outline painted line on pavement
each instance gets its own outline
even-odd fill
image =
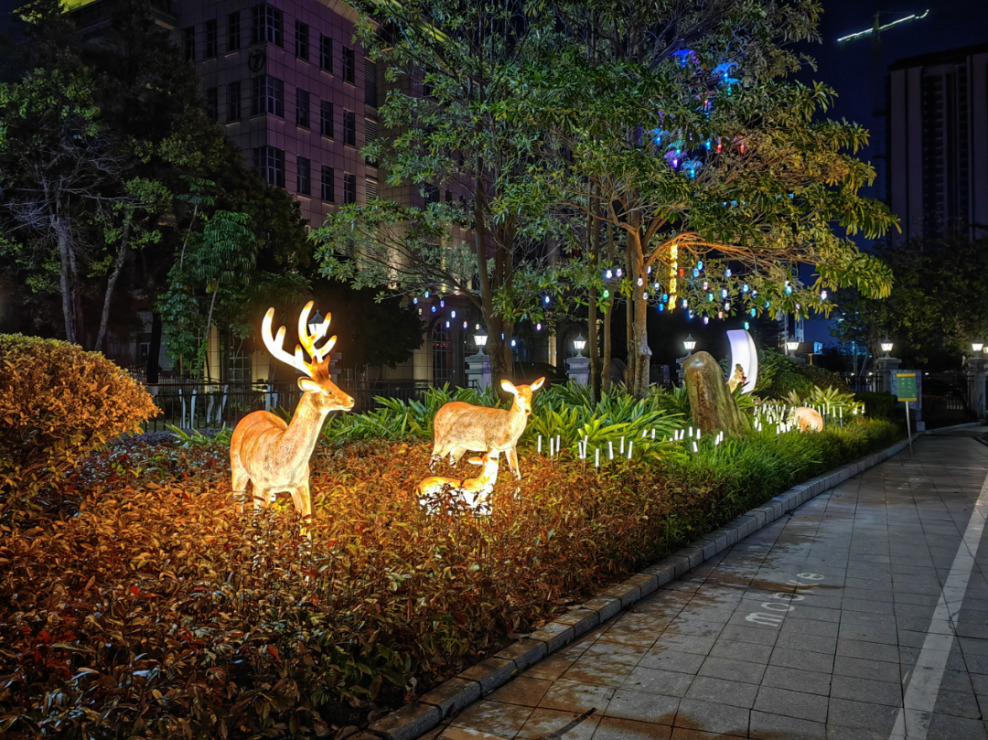
[[[899,711],[889,740],[926,740],[941,682],[956,632],[956,620],[961,608],[969,579],[974,565],[985,525],[988,511],[988,476],[986,476],[968,524],[940,596],[918,658],[905,692],[903,706]]]

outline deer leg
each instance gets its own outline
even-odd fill
[[[253,502],[255,511],[259,511],[262,509],[266,509],[273,501],[275,497],[274,492],[269,489],[261,488],[255,484],[253,488]]]
[[[232,466],[232,487],[233,495],[238,506],[238,513],[243,513],[246,494],[246,487],[249,481],[249,476],[246,470],[236,461]]]
[[[442,445],[437,442],[434,447],[430,461],[430,471],[435,471],[436,465],[440,463],[447,451]]]
[[[455,467],[466,451],[466,449],[461,447],[453,447],[450,451],[450,460],[449,462],[450,466]]]
[[[505,451],[505,454],[508,460],[509,465],[517,480],[521,480],[522,477],[520,471],[517,452],[516,448],[512,448]]]
[[[291,492],[292,499],[296,510],[302,519],[301,530],[301,535],[311,539],[311,534],[308,530],[308,527],[311,522],[311,501],[308,482],[306,481],[295,488]]]

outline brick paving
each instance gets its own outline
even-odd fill
[[[969,437],[929,436],[914,441],[915,461],[905,451],[816,498],[666,586],[571,645],[531,666],[497,691],[471,705],[426,736],[435,740],[482,740],[486,737],[538,740],[572,740],[757,738],[761,740],[885,740],[904,737],[893,732],[914,667],[928,663],[919,657],[930,633],[940,633],[945,665],[929,700],[933,712],[918,714],[918,726],[906,719],[910,739],[988,740],[988,547],[978,549],[949,621],[932,619],[952,567],[957,571],[958,552],[988,473],[988,447]]]

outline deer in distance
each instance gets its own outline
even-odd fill
[[[543,386],[545,378],[540,378],[533,383],[516,387],[508,380],[501,380],[501,388],[515,396],[510,410],[481,407],[462,402],[451,402],[446,404],[437,412],[434,422],[434,447],[429,469],[434,470],[437,463],[448,454],[450,465],[454,467],[466,451],[500,453],[504,452],[515,478],[521,480],[516,447],[518,440],[524,432],[532,409],[533,393]]]
[[[253,412],[240,421],[232,434],[230,452],[233,493],[243,498],[248,481],[252,483],[254,508],[259,509],[270,504],[278,492],[290,492],[295,509],[303,519],[303,534],[312,514],[309,486],[309,462],[326,416],[333,410],[349,411],[354,405],[354,399],[339,389],[331,380],[327,356],[336,342],[336,335],[319,347],[315,346],[327,333],[331,319],[330,313],[311,335],[306,324],[313,304],[310,300],[301,312],[298,323],[298,333],[301,346],[296,345],[294,356],[283,349],[285,326],[280,327],[276,339],[271,335],[274,308],[268,309],[262,324],[262,337],[265,345],[274,358],[287,364],[305,375],[297,380],[303,394],[290,424],[268,411]],[[303,347],[311,358],[311,362],[306,362],[303,357]]]
[[[474,478],[456,479],[441,477],[429,477],[422,480],[414,490],[414,495],[418,496],[421,505],[431,509],[435,509],[435,502],[429,499],[447,490],[452,494],[460,496],[465,504],[471,508],[475,509],[487,503],[496,483],[499,467],[499,452],[489,452],[478,458],[472,458],[467,461],[471,464],[484,466],[480,475]]]

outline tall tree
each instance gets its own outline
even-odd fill
[[[626,249],[622,277],[611,284],[629,299],[629,390],[642,396],[648,386],[650,350],[645,329],[648,305],[714,318],[742,311],[797,314],[832,309],[826,290],[850,284],[870,296],[887,296],[891,285],[889,270],[858,250],[848,237],[859,231],[874,239],[896,224],[886,207],[858,194],[874,177],[874,169],[853,155],[867,140],[867,132],[855,124],[820,119],[832,102],[833,91],[818,83],[807,87],[786,78],[806,62],[786,47],[790,42],[813,39],[821,7],[812,0],[700,0],[691,3],[584,0],[558,5],[560,22],[568,31],[565,45],[527,67],[502,114],[507,121],[539,124],[549,131],[532,174],[549,198],[562,201],[621,233]],[[812,285],[799,286],[793,266],[802,263],[815,265],[819,279]],[[504,212],[519,206],[507,200]]]
[[[488,329],[488,352],[495,377],[512,378],[512,318],[494,307],[497,293],[509,287],[519,267],[546,263],[542,224],[524,211],[502,209],[496,204],[518,189],[531,185],[526,169],[535,129],[510,124],[494,115],[494,108],[513,92],[513,76],[521,60],[533,57],[547,14],[525,16],[525,4],[519,0],[416,0],[400,3],[366,3],[360,38],[372,57],[385,63],[391,88],[379,114],[389,132],[364,154],[382,164],[391,184],[411,183],[467,195],[462,202],[431,205],[426,212],[378,202],[344,209],[330,217],[320,234],[325,274],[354,282],[355,287],[377,286],[414,296],[427,290],[461,294],[477,307]]]

